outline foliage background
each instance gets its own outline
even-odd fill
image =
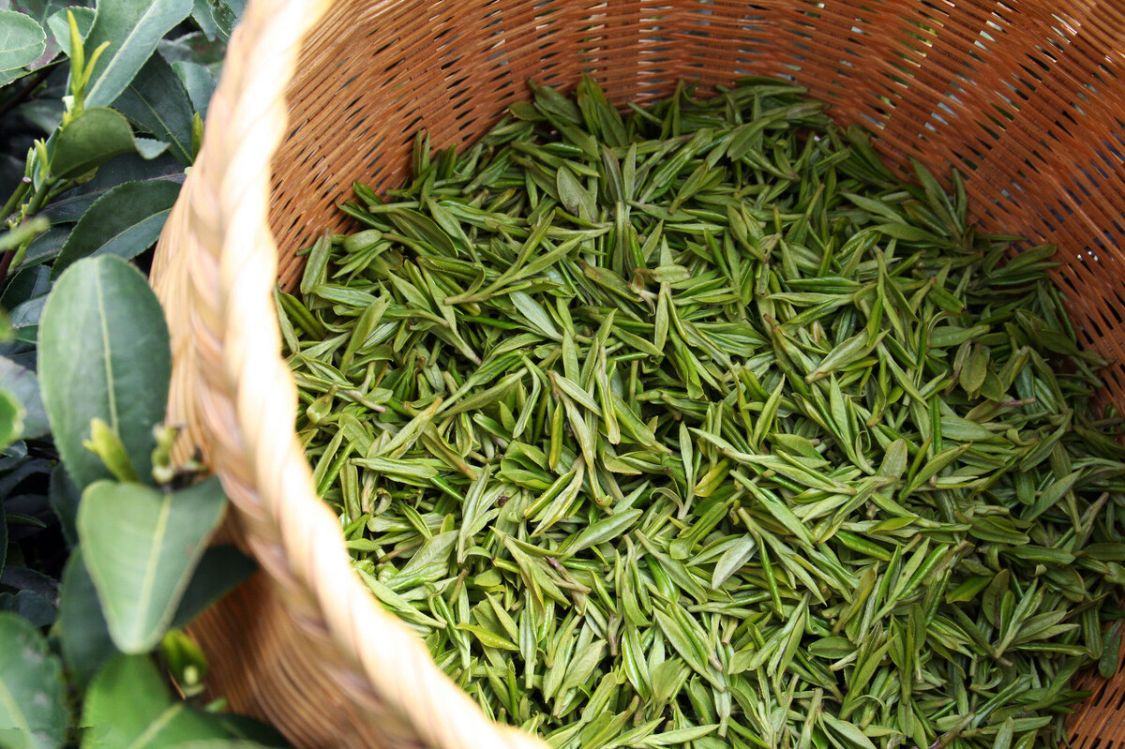
[[[139,275],[125,261],[147,274],[153,247],[198,149],[226,44],[245,0],[0,0],[0,303],[0,747],[232,746],[279,745],[275,732],[226,712],[222,701],[203,703],[200,694],[206,664],[196,646],[178,627],[248,574],[253,565],[231,548],[203,549],[225,502],[215,482],[192,483],[191,466],[171,466],[165,448],[171,432],[156,428],[167,387],[167,368],[149,364],[166,356],[167,341],[162,319],[131,321],[145,305],[159,306]],[[112,564],[133,537],[139,553],[191,543],[195,558],[150,568]],[[147,610],[129,603],[137,575],[154,574],[159,592]],[[180,518],[164,536],[143,520],[161,508]],[[107,384],[96,376],[99,356],[111,357],[124,373]],[[158,405],[118,412],[112,398],[124,395]],[[98,424],[107,396],[113,419]],[[91,288],[108,311],[90,307]],[[195,540],[174,535],[194,527]]]

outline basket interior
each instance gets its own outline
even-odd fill
[[[338,0],[306,41],[295,78],[289,86],[290,126],[274,161],[270,222],[279,247],[281,284],[294,286],[303,264],[297,253],[325,230],[350,226],[336,206],[349,198],[354,180],[384,191],[405,179],[413,138],[420,129],[429,130],[434,148],[470,143],[495,123],[511,103],[528,97],[528,78],[570,90],[582,74],[591,74],[618,104],[668,95],[679,80],[722,85],[746,75],[773,75],[795,80],[827,103],[837,122],[866,125],[890,164],[906,173],[911,157],[943,176],[953,167],[964,174],[975,218],[987,231],[1023,234],[1032,242],[1058,244],[1056,282],[1064,293],[1080,340],[1113,363],[1104,371],[1106,398],[1125,411],[1125,85],[1123,81],[1125,8],[1121,3],[959,2],[944,0],[757,0],[612,0],[514,0],[403,1]],[[1099,687],[1075,724],[1075,747],[1125,747],[1125,675]]]

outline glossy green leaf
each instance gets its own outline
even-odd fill
[[[822,718],[826,726],[845,739],[852,746],[862,749],[876,749],[876,745],[864,734],[860,728],[849,722],[841,720],[827,712],[822,714]]]
[[[7,71],[29,65],[42,55],[46,47],[46,34],[40,25],[32,18],[26,14],[10,10],[0,10],[0,71]]]
[[[721,588],[724,582],[749,560],[755,550],[756,544],[753,538],[748,535],[734,541],[718,560],[712,573],[711,587],[717,590]]]
[[[121,112],[140,129],[169,144],[172,154],[183,164],[190,164],[192,159],[192,125],[193,107],[183,84],[171,67],[160,55],[152,55],[114,104],[115,109]]]
[[[179,78],[190,99],[193,110],[198,113],[201,119],[205,120],[209,104],[217,83],[216,77],[207,66],[188,61],[178,61],[172,64],[172,68]]]
[[[1112,679],[1117,672],[1120,661],[1122,641],[1122,622],[1118,621],[1106,632],[1104,648],[1098,663],[1099,674],[1106,679]]]
[[[6,612],[0,614],[0,746],[22,749],[52,749],[63,745],[69,720],[60,665],[57,657],[50,653],[45,639],[33,625],[18,615]]]
[[[143,485],[98,481],[84,491],[78,515],[78,528],[85,560],[98,593],[111,635],[120,650],[127,653],[147,652],[157,643],[170,623],[210,536],[222,518],[226,500],[217,479],[212,478],[191,487],[174,492],[164,492]]]
[[[63,572],[59,596],[58,632],[63,657],[68,673],[73,681],[83,687],[88,684],[102,666],[117,653],[108,629],[94,585],[84,562],[81,547],[75,547]]]
[[[98,674],[90,686],[83,711],[82,722],[86,729],[81,749],[161,749],[189,742],[225,738],[221,727],[213,718],[193,712],[186,703],[173,699],[164,680],[149,657],[144,655],[120,655],[108,663]]]
[[[152,427],[164,417],[170,371],[170,354],[167,330],[158,301],[141,274],[119,258],[104,257],[77,262],[59,278],[43,312],[40,325],[38,366],[42,396],[57,446],[69,474],[80,490],[95,480],[111,476],[98,458],[83,447],[82,442],[89,438],[91,419],[102,418],[118,433],[142,479],[151,473]]]
[[[207,0],[210,7],[210,13],[219,36],[224,40],[229,38],[234,28],[245,9],[246,0]]]
[[[94,202],[78,222],[64,245],[52,271],[56,276],[79,258],[109,255],[130,259],[149,249],[157,241],[166,219],[179,193],[180,184],[167,180],[152,180],[140,182],[128,182],[111,189]]]
[[[0,87],[6,86],[11,83],[29,74],[30,71],[23,68],[18,68],[5,71],[0,71]]]
[[[154,159],[169,150],[170,144],[164,141],[152,138],[142,137],[134,137],[134,146],[137,152],[143,159],[150,160]]]
[[[60,9],[66,7],[68,0],[10,0],[10,3],[4,3],[12,9],[28,15],[42,25],[49,16]]]
[[[112,104],[122,94],[154,52],[163,36],[189,15],[192,9],[192,0],[99,0],[95,20],[84,45],[90,51],[106,41],[110,44],[96,68],[86,95],[87,106],[95,107]]]
[[[109,108],[88,108],[54,138],[51,165],[52,175],[58,178],[73,178],[86,174],[115,156],[136,150],[133,134],[127,119],[121,114]]]
[[[191,15],[201,31],[210,41],[219,38],[219,31],[214,19],[211,8],[212,4],[211,0],[193,0],[193,9]]]
[[[93,179],[73,191],[67,193],[65,197],[49,204],[43,213],[51,218],[52,224],[73,223],[79,220],[94,202],[109,191],[126,182],[165,179],[182,182],[183,167],[169,155],[151,160],[142,158],[139,154],[124,154],[113,159],[97,170]]]

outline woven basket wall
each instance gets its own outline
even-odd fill
[[[749,74],[788,75],[827,102],[838,121],[870,127],[882,152],[896,165],[913,155],[940,175],[955,167],[965,173],[977,219],[986,229],[1012,231],[1059,244],[1062,265],[1055,274],[1083,342],[1115,362],[1105,373],[1108,399],[1125,407],[1125,72],[1125,0],[1032,1],[936,0],[657,0],[401,0],[253,0],[232,42],[220,87],[210,109],[203,151],[165,228],[153,273],[171,323],[175,364],[170,410],[221,478],[236,508],[228,528],[255,554],[264,571],[204,617],[196,629],[212,666],[211,686],[237,708],[265,716],[302,747],[535,747],[540,742],[488,723],[465,695],[437,671],[420,641],[376,604],[352,573],[337,521],[317,497],[293,428],[297,395],[282,358],[271,294],[276,281],[292,286],[303,264],[295,253],[327,228],[347,225],[336,208],[356,179],[385,190],[404,179],[413,134],[425,127],[438,147],[469,143],[492,125],[510,103],[526,97],[528,77],[568,89],[590,72],[618,103],[667,95],[678,79],[721,84]],[[1125,677],[1089,683],[1094,693],[1072,722],[1075,748],[1125,748]]]

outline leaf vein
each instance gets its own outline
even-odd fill
[[[121,63],[122,51],[128,50],[131,42],[159,12],[159,3],[153,3],[145,13],[138,19],[133,28],[125,37],[116,51],[111,52],[112,56],[107,65],[91,86],[87,94],[87,105],[96,100],[96,94],[101,91],[103,85],[109,77],[109,73],[115,69]]]
[[[118,431],[118,416],[114,384],[115,380],[113,369],[111,347],[101,274],[99,273],[94,274],[95,290],[98,308],[99,319],[103,348],[104,366],[106,381],[110,421],[110,425],[114,431]]]
[[[183,710],[182,704],[172,704],[159,716],[132,742],[128,745],[127,749],[141,749],[147,745],[150,740],[156,737],[171,720]]]
[[[157,569],[159,565],[159,553],[166,533],[172,498],[170,494],[165,494],[152,538],[153,542],[150,550],[138,599],[138,609],[144,616],[150,607]]]
[[[190,154],[185,149],[183,144],[177,137],[170,125],[154,106],[150,102],[135,86],[130,85],[129,89],[136,95],[146,109],[150,112],[154,119],[158,122],[169,139],[172,146],[187,160],[191,160]]]

